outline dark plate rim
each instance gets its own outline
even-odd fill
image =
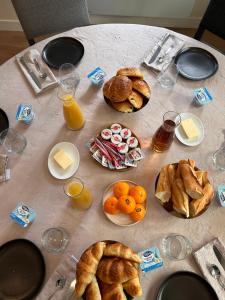
[[[10,240],[0,246],[0,253],[6,247],[11,246],[11,244],[23,243],[31,245],[33,249],[37,252],[40,258],[41,265],[40,269],[42,270],[43,276],[42,280],[40,282],[36,287],[34,291],[32,291],[32,293],[24,298],[23,299],[27,299],[28,296],[33,298],[34,297],[40,292],[45,280],[46,274],[46,266],[45,262],[44,257],[41,251],[32,241],[25,239],[13,239],[15,240]],[[22,297],[21,299],[22,300]]]
[[[54,39],[53,39],[47,43],[44,47],[42,51],[42,57],[46,64],[50,67],[55,69],[59,69],[60,66],[48,60],[46,53],[47,50],[48,52],[48,48],[52,46],[51,45],[55,44],[59,41],[64,40],[69,40],[76,41],[76,42],[81,48],[81,56],[79,60],[74,60],[74,62],[69,62],[72,63],[74,65],[76,65],[82,58],[84,54],[84,47],[80,40],[77,39],[72,37],[59,37]]]
[[[214,55],[205,49],[204,48],[196,47],[187,47],[185,48],[180,50],[177,54],[175,58],[174,62],[180,75],[185,78],[190,80],[197,81],[203,80],[211,77],[218,71],[219,67],[218,61]],[[199,78],[189,76],[185,73],[183,73],[181,68],[179,68],[178,63],[180,57],[185,53],[190,51],[201,52],[205,54],[206,54],[206,56],[210,57],[213,62],[214,60],[214,65],[215,67],[212,73],[207,76]]]
[[[166,286],[169,281],[175,277],[175,278],[178,276],[189,275],[187,276],[193,277],[199,280],[210,290],[213,295],[214,293],[215,300],[219,300],[219,299],[215,291],[211,285],[205,279],[199,275],[193,272],[187,271],[178,271],[174,273],[173,273],[166,278],[161,284],[159,288],[157,293],[156,300],[162,300],[162,293]]]
[[[0,108],[0,114],[1,114],[5,117],[7,125],[7,128],[3,129],[4,130],[9,128],[9,120],[7,115],[4,110]]]

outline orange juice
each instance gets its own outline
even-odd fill
[[[79,105],[78,104],[75,100],[72,95],[65,95],[63,98],[63,106],[64,118],[66,122],[68,128],[73,130],[77,130],[81,129],[84,125],[85,119],[84,121],[84,117]]]
[[[72,181],[68,183],[65,189],[66,193],[66,194],[70,196],[72,201],[72,207],[74,208],[83,209],[83,210],[87,209],[91,206],[92,202],[92,197],[91,193],[87,188],[83,186],[81,182]]]

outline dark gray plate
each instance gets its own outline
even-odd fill
[[[180,74],[184,77],[193,80],[202,80],[210,77],[216,73],[218,69],[218,63],[215,57],[209,52],[204,49],[195,47],[192,47],[184,49],[183,50],[179,52],[175,59],[175,63]]]
[[[0,108],[0,133],[4,130],[9,128],[9,121],[7,116],[5,112]]]
[[[194,273],[185,271],[180,271],[182,272],[177,272],[171,275],[164,281],[159,289],[156,300],[181,300],[179,299],[186,300],[219,300],[214,290],[208,282],[200,276]]]

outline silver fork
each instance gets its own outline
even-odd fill
[[[49,296],[48,300],[52,299],[52,298],[59,290],[63,289],[66,283],[66,280],[68,280],[64,277],[57,279],[56,284],[56,288],[54,292]]]
[[[34,63],[36,68],[39,73],[39,77],[43,79],[45,79],[47,77],[47,73],[46,72],[42,72],[40,65],[38,62],[38,61],[35,57],[34,59]]]

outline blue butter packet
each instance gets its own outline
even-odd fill
[[[25,228],[26,227],[32,222],[33,222],[36,217],[36,212],[31,208],[21,203],[17,205],[17,206],[10,214],[11,219],[13,220],[21,226]]]
[[[207,88],[198,88],[194,90],[194,103],[197,105],[202,106],[207,104],[213,101],[213,97],[212,96],[209,92]]]
[[[143,272],[148,272],[161,267],[163,266],[163,261],[161,257],[159,249],[157,247],[153,246],[154,247],[151,247],[138,253],[141,259],[141,262],[140,267]]]
[[[24,104],[22,103],[18,105],[16,115],[16,119],[23,122],[28,125],[32,122],[35,116],[34,111],[33,113],[32,105],[28,104]]]
[[[90,79],[93,84],[98,85],[102,85],[104,81],[104,76],[105,78],[106,74],[100,67],[97,67],[97,68],[90,73],[89,73],[87,77]]]
[[[216,195],[217,199],[221,205],[221,206],[225,207],[225,185],[220,185],[217,187],[217,191]]]

